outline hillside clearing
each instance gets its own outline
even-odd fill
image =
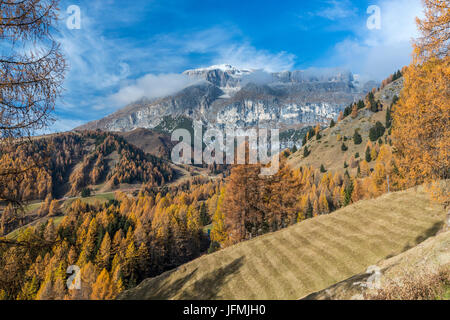
[[[383,110],[374,113],[367,109],[360,109],[356,118],[348,116],[338,123],[332,128],[327,128],[321,131],[321,139],[319,140],[314,136],[306,145],[311,154],[304,158],[304,148],[302,148],[290,156],[288,162],[293,168],[298,168],[302,166],[311,166],[317,168],[323,165],[326,170],[334,172],[343,172],[347,170],[354,176],[357,172],[357,167],[350,167],[351,158],[353,157],[357,160],[361,160],[365,158],[366,145],[369,140],[369,131],[378,121],[386,126],[386,113],[387,109],[391,104],[394,96],[398,95],[404,83],[402,78],[388,85],[383,89],[375,93],[375,99],[380,101],[383,105]],[[356,130],[362,136],[362,142],[356,145],[352,138]],[[388,129],[381,139],[385,144],[385,139],[388,135]],[[348,148],[345,152],[341,148],[343,143]],[[373,169],[375,163],[373,160],[369,165]],[[346,162],[349,167],[347,168],[343,167]],[[356,157],[357,153],[360,156]]]
[[[362,201],[339,210],[334,213],[307,220],[289,228],[253,239],[215,253],[207,255],[157,277],[145,280],[138,286],[121,294],[118,299],[298,299],[312,293],[323,289],[357,274],[365,272],[368,266],[376,264],[380,261],[397,255],[420,243],[438,232],[444,224],[445,212],[441,206],[431,202],[421,187],[406,191],[388,194],[376,199]]]

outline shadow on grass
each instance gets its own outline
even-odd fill
[[[169,280],[172,274],[179,269],[173,269],[162,274],[154,278],[150,278],[143,281],[136,287],[130,290],[124,292],[119,295],[117,299],[122,300],[167,300],[173,298],[190,279],[194,276],[198,269],[196,269],[190,273],[183,277],[176,280],[168,285],[164,283]]]
[[[444,226],[444,222],[442,221],[435,223],[432,227],[426,230],[424,234],[421,235],[415,239],[415,245],[417,245],[429,238],[435,236]]]
[[[188,300],[206,300],[217,299],[220,297],[218,295],[223,285],[226,284],[227,278],[235,273],[242,267],[243,263],[244,257],[241,257],[236,259],[229,264],[221,268],[219,268],[203,276],[193,284],[183,291],[179,299]]]
[[[186,286],[188,282],[195,278],[198,268],[184,276],[173,281],[172,278],[177,269],[166,272],[154,278],[144,280],[142,283],[133,289],[126,291],[119,295],[118,300],[166,300],[171,299],[200,300],[216,299],[222,287],[226,282],[227,278],[239,270],[243,264],[244,256],[236,259],[227,265],[202,276],[190,285]]]
[[[413,242],[414,243],[409,243],[403,248],[401,252],[404,252],[418,245],[429,238],[437,235],[438,232],[442,229],[444,225],[444,221],[440,221],[435,223],[422,234],[417,237],[416,238]],[[387,259],[391,258],[396,255],[391,254],[385,257],[385,259]]]

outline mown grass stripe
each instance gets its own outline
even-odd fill
[[[337,280],[338,276],[344,269],[338,266],[334,257],[328,253],[327,253],[325,249],[320,247],[316,245],[311,241],[307,238],[300,234],[294,229],[292,231],[300,241],[304,242],[304,249],[309,250],[314,256],[318,257],[318,263],[320,260],[320,265],[315,262],[315,268],[320,268],[327,278],[333,280]]]
[[[260,245],[256,247],[256,241],[250,245],[250,253],[255,254],[260,258],[261,264],[260,269],[266,274],[264,278],[265,278],[272,288],[272,296],[275,297],[281,296],[279,292],[291,292],[293,289],[292,285],[283,277],[279,270],[279,266],[273,263],[274,257],[273,252],[269,252],[267,245],[267,240],[261,239]]]
[[[290,258],[288,253],[284,250],[279,248],[275,243],[282,241],[276,237],[272,237],[269,241],[267,245],[271,247],[271,252],[275,252],[282,262],[282,269],[280,271],[285,273],[285,277],[288,282],[289,280],[295,290],[291,293],[286,296],[288,297],[296,296],[295,295],[298,291],[305,288],[304,282],[306,277],[301,275],[303,270],[298,268],[298,266],[293,263]],[[291,250],[291,255],[296,251]]]
[[[438,221],[440,220],[438,216],[430,215],[426,213],[419,215],[412,215],[410,210],[406,207],[406,203],[405,206],[400,206],[396,205],[389,208],[390,213],[391,212],[396,212],[397,214],[402,216],[396,216],[397,219],[407,219],[407,221],[412,221],[417,222],[414,224],[422,226],[428,224],[433,221]],[[387,209],[382,206],[378,206],[374,205],[373,207],[378,209],[378,211],[382,211],[383,212],[387,210]],[[429,211],[425,208],[419,207],[416,209],[424,211]]]
[[[254,299],[269,299],[272,295],[273,289],[268,282],[266,277],[263,277],[260,271],[260,265],[259,269],[255,264],[254,258],[246,260],[246,265],[247,271],[245,275],[252,279],[255,284],[256,289],[254,291],[254,295],[258,292],[261,294],[257,297]],[[249,298],[250,300],[253,298]]]
[[[345,239],[343,234],[338,230],[324,224],[318,219],[316,222],[322,232],[315,234],[316,239],[321,242],[329,245],[336,250],[332,251],[340,255],[335,258],[343,259],[347,261],[351,261],[357,265],[358,269],[363,266],[360,261],[361,261],[361,257],[356,254],[356,249],[361,249],[361,245],[365,243],[352,243],[345,240],[343,241],[341,240]],[[327,237],[323,236],[326,232]]]
[[[363,249],[370,252],[373,256],[377,256],[381,253],[380,250],[380,246],[376,245],[376,243],[381,242],[381,244],[387,246],[387,244],[383,242],[383,239],[373,237],[366,234],[357,234],[347,233],[342,230],[341,232],[333,226],[331,218],[320,222],[317,222],[325,228],[334,232],[334,235],[344,242],[345,242],[348,248],[355,254],[357,250]]]
[[[298,274],[298,278],[305,288],[308,289],[314,288],[314,284],[311,278],[318,273],[317,271],[309,265],[305,263],[302,258],[302,252],[301,247],[295,247],[286,239],[285,234],[280,234],[280,237],[273,238],[279,243],[279,248],[282,253],[287,255],[290,253],[292,254],[292,258],[295,258],[293,262],[290,258],[288,263],[292,264],[292,269],[300,271],[296,274]]]
[[[387,228],[378,224],[372,222],[373,221],[362,218],[360,220],[366,220],[364,231],[349,221],[353,221],[349,217],[341,216],[335,216],[330,219],[340,225],[340,227],[346,228],[352,234],[360,236],[366,236],[371,242],[375,243],[380,238],[384,243],[379,245],[382,247],[391,248],[397,246],[399,240],[403,240],[404,236],[391,231],[390,230],[387,234],[386,230]],[[366,232],[370,230],[370,233]]]
[[[416,235],[421,234],[424,230],[424,228],[410,223],[405,222],[408,219],[397,218],[394,213],[389,217],[383,215],[378,213],[374,208],[370,208],[372,209],[370,217],[371,219],[367,216],[361,216],[361,219],[380,226],[384,229],[384,234],[396,234],[399,238],[403,238],[405,234],[410,235],[413,231]]]

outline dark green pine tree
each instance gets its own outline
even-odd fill
[[[306,134],[303,138],[302,142],[302,146],[305,146],[307,142],[307,139]]]
[[[353,138],[355,145],[358,145],[362,143],[362,136],[357,132],[359,131],[355,130]]]
[[[379,111],[378,108],[378,104],[375,100],[374,94],[371,92],[369,92],[368,97],[369,105],[369,109],[373,112],[375,113]]]
[[[313,217],[313,208],[311,204],[309,198],[308,201],[306,210],[305,217],[308,219]]]
[[[206,206],[204,202],[202,202],[200,206],[200,221],[203,227],[204,226],[209,225],[211,222],[210,216],[208,214]]]
[[[371,162],[371,151],[370,147],[367,147],[365,154],[365,159],[367,162]]]
[[[360,109],[366,108],[365,107],[365,105],[363,100],[359,100],[357,104],[357,108]]]
[[[335,125],[335,121],[332,119],[331,118],[330,124],[330,128],[333,128]]]
[[[379,138],[378,137],[376,127],[372,127],[369,131],[369,139],[374,142],[375,141]]]
[[[375,126],[370,129],[369,132],[369,136],[370,140],[374,142],[384,135],[385,131],[386,128],[383,126],[381,122],[377,121]]]
[[[307,146],[304,147],[303,155],[305,158],[309,156],[310,152],[311,151],[309,151]]]
[[[346,206],[350,204],[351,202],[351,198],[353,191],[354,187],[353,185],[353,181],[351,180],[349,180],[349,182],[347,186],[345,187],[344,196],[344,201],[343,205]],[[348,174],[348,171],[347,172]]]
[[[344,109],[344,113],[343,114],[344,118],[345,118],[351,114],[352,110],[352,106],[351,105],[349,106]]]
[[[291,152],[292,154],[297,152],[298,150],[295,144],[294,145],[291,150]]]
[[[320,167],[320,172],[323,173],[327,172],[327,171],[322,163]]]
[[[321,136],[320,132],[317,132],[316,139],[319,140],[320,140],[322,136]]]
[[[392,123],[391,110],[391,108],[387,108],[386,113],[386,128],[390,128]]]

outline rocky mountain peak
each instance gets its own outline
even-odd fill
[[[300,128],[318,123],[327,123],[333,118],[337,118],[339,112],[347,106],[365,95],[364,86],[354,85],[357,81],[351,72],[340,70],[300,70],[269,73],[262,70],[238,68],[229,64],[225,64],[196,69],[186,70],[183,74],[203,81],[198,82],[172,95],[154,100],[145,99],[130,105],[103,119],[86,124],[78,129],[100,129],[114,131],[130,131],[138,128],[155,129],[166,131],[177,126],[180,119],[201,121],[207,126],[232,127],[252,127],[257,126],[279,128]]]
[[[209,67],[196,69],[187,70],[182,73],[188,76],[200,79],[205,80],[220,88],[232,88],[240,86],[242,78],[247,75],[249,75],[254,71],[245,69],[239,69],[231,65],[227,64],[221,65],[214,65]]]

